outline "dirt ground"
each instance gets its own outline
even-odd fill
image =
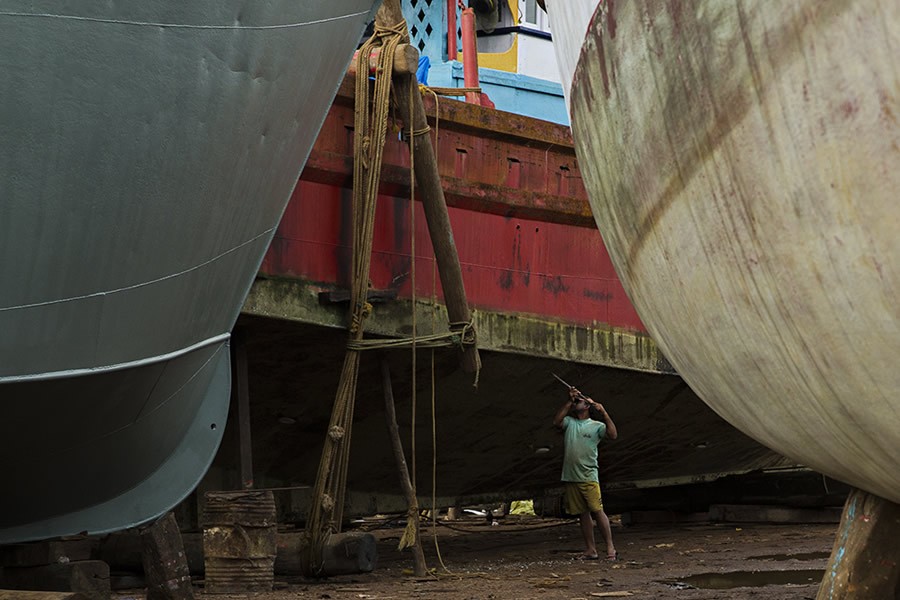
[[[576,560],[583,548],[578,523],[572,520],[510,515],[494,524],[469,514],[465,519],[437,525],[438,557],[430,519],[423,530],[426,563],[435,575],[421,578],[412,577],[412,553],[395,549],[402,531],[400,521],[374,519],[362,525],[378,539],[378,565],[372,573],[312,581],[297,577],[276,577],[276,589],[269,593],[224,596],[203,593],[202,581],[195,581],[196,598],[208,600],[292,600],[298,598],[341,600],[423,598],[444,600],[633,598],[638,599],[676,599],[795,600],[814,599],[833,541],[837,525],[694,523],[621,526],[614,517],[613,537],[621,557],[617,562]],[[142,589],[115,593],[116,599],[141,598]]]

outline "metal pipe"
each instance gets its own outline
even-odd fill
[[[457,27],[456,16],[457,0],[447,0],[446,6],[447,8],[447,44],[448,60],[456,60],[458,56],[457,43]]]
[[[463,53],[464,75],[464,86],[467,88],[479,88],[478,62],[475,22],[475,14],[473,8],[464,8],[461,15]],[[476,92],[466,92],[466,103],[480,104],[480,93]]]

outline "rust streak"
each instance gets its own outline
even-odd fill
[[[632,268],[650,235],[663,215],[686,188],[687,184],[700,170],[758,100],[764,96],[765,88],[777,79],[777,73],[797,58],[796,31],[803,28],[803,14],[771,31],[774,77],[764,81],[755,73],[748,72],[753,66],[743,65],[744,73],[734,75],[725,83],[731,87],[717,90],[704,90],[715,94],[715,105],[726,108],[722,111],[711,111],[697,103],[688,103],[689,113],[672,114],[673,109],[683,111],[686,105],[682,101],[692,82],[677,78],[669,84],[669,89],[661,91],[664,113],[668,116],[662,127],[687,123],[687,135],[669,136],[669,151],[677,162],[678,175],[671,180],[639,222],[626,261],[627,268]],[[583,100],[590,92],[591,69],[587,66],[592,57],[582,50],[574,80]],[[706,32],[710,24],[701,22],[695,13],[694,22],[688,23],[680,5],[671,7],[678,15],[678,32]],[[826,23],[849,8],[845,5],[828,4],[816,22],[806,26],[824,29]],[[588,33],[600,49],[603,32],[596,13]],[[608,90],[605,57],[599,66],[604,90]],[[590,106],[581,108],[586,111],[584,121],[590,119]],[[724,64],[729,57],[718,56],[719,64]],[[748,75],[754,83],[751,87],[746,86]],[[749,40],[745,37],[743,48],[746,53]],[[713,75],[719,72],[712,66]],[[698,60],[709,60],[704,55]],[[751,62],[753,57],[744,57]]]

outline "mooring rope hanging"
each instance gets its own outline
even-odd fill
[[[448,332],[415,337],[415,343],[420,348],[455,347],[461,349],[465,345],[472,345],[476,344],[474,325],[470,322],[450,323],[451,331]],[[347,347],[358,351],[401,348],[411,346],[413,342],[413,337],[405,338],[377,339],[353,340],[348,342]]]
[[[430,336],[418,337],[415,326],[416,292],[415,288],[414,137],[430,132],[427,122],[422,129],[413,129],[412,109],[404,137],[410,147],[410,177],[413,337],[402,340],[363,340],[364,324],[373,307],[367,301],[376,202],[388,119],[394,54],[397,46],[409,41],[405,20],[387,28],[376,21],[375,34],[358,49],[354,135],[353,214],[354,224],[350,322],[347,349],[310,505],[300,557],[303,571],[308,576],[323,575],[324,548],[329,536],[340,531],[345,501],[346,483],[359,364],[359,352],[370,349],[411,345],[413,377],[412,487],[415,494],[415,463],[416,351],[418,347],[429,348],[454,345],[460,349],[477,343],[472,322],[450,322],[449,332]],[[376,68],[374,98],[370,109],[368,64],[373,48],[381,46]],[[408,525],[418,523],[417,503],[409,508]],[[403,539],[407,544],[418,543],[409,527]],[[432,352],[432,418],[434,422],[434,369]],[[410,85],[410,101],[416,86]],[[476,387],[479,373],[476,369]]]
[[[408,43],[409,39],[405,21],[388,28],[376,24],[374,35],[359,49],[357,63],[354,150],[353,207],[354,223],[350,331],[351,342],[362,339],[365,319],[371,311],[371,305],[366,301],[369,278],[376,202],[389,108],[394,54],[398,43]],[[330,534],[340,531],[346,487],[346,480],[359,366],[359,351],[348,346],[312,497],[301,552],[302,569],[307,575],[318,576],[322,574],[324,546]],[[372,49],[381,46],[376,69],[373,113],[370,118],[368,63]]]
[[[410,155],[410,198],[409,202],[410,218],[410,231],[411,323],[412,328],[411,351],[411,462],[410,480],[412,491],[412,505],[407,508],[408,517],[406,527],[398,545],[398,551],[418,544],[418,504],[416,474],[416,414],[417,404],[416,357],[417,351],[416,328],[416,288],[415,265],[416,258],[415,245],[416,232],[415,227],[415,156],[413,139],[417,133],[414,129],[404,138],[408,143]],[[407,121],[409,127],[412,128],[413,118],[413,88],[410,84],[410,109]]]

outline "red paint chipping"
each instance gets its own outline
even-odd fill
[[[474,309],[533,316],[547,320],[594,327],[604,325],[634,331],[647,332],[623,290],[591,215],[567,128],[441,98],[440,138],[437,154],[468,300]],[[343,135],[348,121],[352,124],[352,107],[340,95],[328,116],[261,267],[262,273],[347,287],[351,265],[351,191],[352,159],[351,136]],[[412,295],[408,154],[401,142],[391,140],[385,148],[383,176],[376,214],[370,281],[377,290],[396,290],[401,298]],[[441,285],[435,278],[432,250],[421,203],[415,202],[416,296],[442,298]],[[460,148],[475,158],[460,164],[458,158]],[[352,94],[352,83],[342,87],[342,94]]]

